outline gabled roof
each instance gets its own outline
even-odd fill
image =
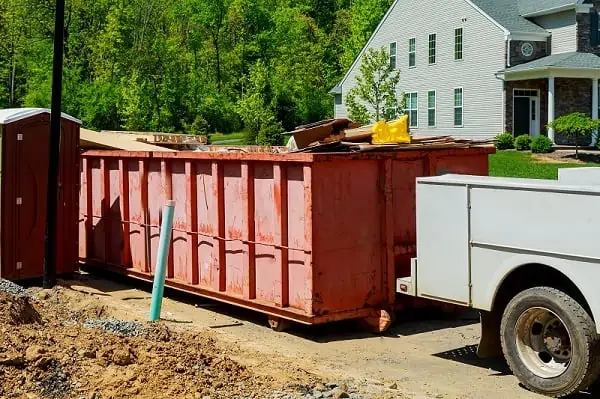
[[[541,58],[530,62],[505,69],[504,72],[518,72],[538,70],[554,68],[575,69],[596,69],[600,70],[600,57],[591,53],[586,53],[572,52],[570,53],[556,54]]]
[[[49,114],[52,112],[48,109],[36,108],[16,108],[12,109],[0,109],[0,124],[8,124],[31,117],[42,114]],[[81,121],[69,115],[62,113],[62,118],[70,120],[81,125],[82,123]]]
[[[474,5],[504,28],[509,33],[520,33],[537,34],[549,36],[549,32],[543,28],[522,16],[522,11],[520,7],[520,3],[527,3],[526,6],[530,8],[529,3],[536,3],[538,0],[470,0]],[[539,3],[554,1],[560,1],[558,0],[543,0]],[[559,0],[565,2],[566,0]],[[576,0],[571,1],[575,2]]]

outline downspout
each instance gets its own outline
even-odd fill
[[[511,45],[510,47],[511,43],[512,40],[510,36],[507,36],[507,59],[506,61],[507,67],[511,67],[511,49],[510,51]]]

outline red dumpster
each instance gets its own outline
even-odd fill
[[[81,217],[79,246],[81,263],[151,281],[158,243],[161,209],[167,199],[176,200],[174,228],[167,274],[167,286],[266,313],[274,320],[287,319],[307,324],[315,324],[344,319],[363,318],[376,324],[392,310],[396,301],[395,278],[410,275],[410,259],[416,255],[415,177],[451,173],[488,174],[488,156],[494,148],[481,147],[345,154],[197,153],[143,153],[112,151],[89,151],[82,155]]]

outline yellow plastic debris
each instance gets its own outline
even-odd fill
[[[372,129],[373,130],[372,143],[375,144],[388,144],[411,143],[411,138],[408,131],[408,115],[403,115],[398,119],[389,123],[389,124],[384,121],[380,121],[375,124]]]

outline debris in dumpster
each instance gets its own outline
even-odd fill
[[[372,144],[388,144],[411,143],[411,137],[409,133],[408,119],[408,115],[403,115],[398,119],[388,123],[385,121],[380,121],[376,123],[373,129]]]
[[[303,149],[316,142],[321,142],[335,140],[334,136],[340,138],[344,137],[343,130],[359,127],[360,125],[345,118],[341,118],[339,119],[334,119],[321,121],[310,124],[299,126],[292,132],[286,133],[286,135],[292,135],[295,145],[299,149]]]

